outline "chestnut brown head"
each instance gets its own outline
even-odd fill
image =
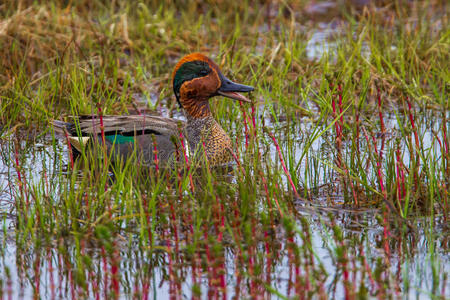
[[[208,100],[212,97],[220,95],[240,101],[251,102],[247,98],[238,92],[249,92],[254,90],[254,87],[238,84],[233,82],[224,76],[217,65],[207,57],[199,53],[193,53],[182,58],[176,65],[172,75],[173,89],[178,102],[184,109],[194,117],[197,115],[200,117],[209,111]]]

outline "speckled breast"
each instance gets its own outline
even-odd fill
[[[205,150],[209,164],[214,166],[226,164],[232,162],[232,156],[230,150],[232,147],[231,139],[230,138],[219,124],[212,118],[196,119],[188,120],[186,130],[191,151],[195,152],[197,157],[201,157],[205,154],[200,152]]]

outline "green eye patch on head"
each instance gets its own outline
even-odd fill
[[[178,103],[182,106],[179,100],[180,94],[180,89],[183,83],[192,79],[206,76],[212,71],[208,63],[204,61],[199,61],[190,61],[185,63],[180,67],[178,69],[175,74],[173,81],[173,89],[176,96]]]

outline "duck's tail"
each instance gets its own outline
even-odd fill
[[[87,144],[90,139],[90,137],[86,136],[80,136],[82,137],[74,136],[71,133],[73,127],[72,123],[65,122],[57,120],[53,120],[52,123],[56,132],[61,134],[66,135],[67,138],[72,147],[74,147],[78,152],[82,153],[83,150]]]

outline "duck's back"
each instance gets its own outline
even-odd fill
[[[156,156],[161,164],[165,164],[172,159],[176,149],[176,143],[180,130],[183,130],[184,125],[181,121],[157,116],[146,115],[114,116],[106,115],[101,118],[98,116],[85,116],[73,117],[73,122],[67,123],[59,122],[54,124],[59,128],[64,127],[68,133],[70,142],[75,149],[81,152],[83,147],[88,144],[98,143],[102,143],[102,131],[103,131],[108,152],[114,160],[118,156],[125,159],[132,155],[136,154],[146,164],[153,164]]]

